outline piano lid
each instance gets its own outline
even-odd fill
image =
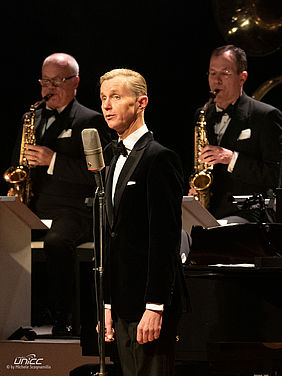
[[[245,223],[243,224],[238,224],[214,227],[212,228],[203,228],[199,226],[194,226],[191,232],[192,240],[192,244],[188,259],[189,263],[202,265],[219,264],[229,264],[248,263],[252,264],[256,262],[257,258],[272,257],[281,257],[282,253],[282,224],[278,223],[266,223],[262,224],[256,223]]]

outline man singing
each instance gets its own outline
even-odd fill
[[[105,341],[112,341],[116,335],[119,355],[124,376],[165,376],[173,375],[175,335],[180,310],[181,266],[179,253],[181,236],[181,205],[183,193],[182,168],[178,157],[175,153],[156,142],[144,122],[144,112],[148,103],[146,81],[139,73],[126,69],[115,69],[103,75],[100,79],[101,88],[100,93],[103,115],[109,127],[117,132],[120,142],[110,165],[105,187],[107,220],[105,274]]]

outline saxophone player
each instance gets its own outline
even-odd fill
[[[256,222],[260,220],[260,210],[249,209],[239,210],[232,202],[232,195],[248,195],[259,194],[266,195],[268,190],[278,188],[279,174],[279,168],[281,157],[282,114],[278,109],[249,97],[244,91],[243,87],[248,77],[247,68],[247,60],[245,52],[240,48],[233,45],[226,45],[215,49],[211,54],[208,75],[210,90],[217,93],[213,104],[208,107],[206,114],[208,144],[203,148],[199,157],[200,162],[213,166],[213,182],[210,188],[210,212],[218,219],[224,218],[231,222]]]
[[[49,308],[52,315],[53,335],[71,335],[71,320],[73,288],[73,251],[78,244],[92,239],[92,209],[85,205],[85,198],[93,196],[96,188],[93,176],[87,169],[81,136],[82,128],[97,128],[103,147],[110,141],[110,136],[106,125],[101,114],[83,106],[76,100],[76,94],[79,83],[79,67],[77,61],[70,55],[63,53],[54,53],[45,59],[42,66],[42,76],[39,80],[42,97],[51,95],[46,104],[35,111],[34,125],[36,145],[30,144],[25,145],[24,155],[31,167],[31,181],[32,193],[29,206],[41,219],[52,219],[52,225],[43,238],[47,261],[49,300]],[[16,144],[13,160],[17,162],[20,150],[20,144]]]

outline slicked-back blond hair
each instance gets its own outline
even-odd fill
[[[144,95],[147,96],[147,85],[145,80],[143,76],[137,72],[132,70],[123,68],[118,68],[120,69],[114,69],[106,73],[100,77],[100,86],[106,80],[112,79],[112,78],[120,76],[126,77],[128,86],[133,93],[137,98]]]

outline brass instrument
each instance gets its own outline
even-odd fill
[[[280,75],[266,81],[258,87],[254,93],[253,93],[252,97],[260,101],[268,92],[277,86],[281,84],[282,84],[282,75]]]
[[[209,106],[214,99],[217,93],[218,92],[214,91],[210,92],[211,96],[207,103],[203,107],[200,111],[199,118],[196,124],[194,134],[194,171],[190,179],[190,187],[195,189],[196,193],[195,198],[198,199],[203,206],[208,209],[210,202],[210,194],[209,189],[213,179],[211,170],[214,167],[207,164],[199,162],[199,157],[203,149],[208,143],[206,131],[206,112]]]
[[[277,52],[282,46],[282,21],[281,6],[280,2],[272,0],[235,0],[231,1],[221,0],[212,0],[212,7],[215,19],[220,32],[228,44],[234,44],[244,49],[249,56],[265,56]]]
[[[30,166],[24,154],[26,144],[31,145],[36,145],[36,141],[34,131],[34,126],[35,110],[42,104],[50,99],[53,94],[48,94],[41,100],[32,105],[31,106],[29,112],[27,112],[24,119],[22,135],[20,151],[19,163],[17,167],[12,166],[8,168],[5,172],[3,176],[6,182],[12,184],[13,191],[13,195],[19,198],[24,204],[28,205],[30,200],[31,190]]]

